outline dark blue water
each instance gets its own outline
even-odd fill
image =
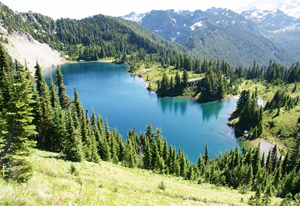
[[[236,99],[229,99],[221,101],[201,104],[195,102],[191,99],[181,98],[158,98],[155,93],[149,93],[145,87],[145,83],[137,77],[132,76],[127,72],[128,66],[111,64],[111,63],[90,62],[84,63],[65,64],[60,67],[61,71],[64,76],[64,83],[67,89],[67,93],[72,99],[75,85],[84,108],[89,109],[91,115],[92,108],[101,114],[103,118],[107,118],[109,123],[110,127],[116,126],[125,139],[129,130],[135,127],[137,132],[144,132],[146,125],[150,122],[154,129],[161,126],[164,137],[167,137],[168,143],[182,149],[192,162],[196,162],[199,153],[204,154],[205,144],[208,144],[210,157],[217,155],[233,148],[238,144],[234,134],[234,131],[227,126],[229,115],[236,107]],[[42,73],[47,81],[51,74],[55,81],[55,69],[48,69]]]

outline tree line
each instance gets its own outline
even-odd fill
[[[237,95],[239,92],[236,86],[238,86],[241,79],[256,80],[262,82],[266,81],[267,83],[277,85],[282,84],[295,83],[300,80],[300,63],[293,64],[288,68],[278,63],[270,61],[268,67],[264,66],[259,67],[256,61],[254,61],[252,67],[247,68],[243,68],[240,66],[235,68],[231,66],[227,62],[218,60],[210,60],[206,59],[202,60],[185,57],[179,55],[179,61],[173,66],[177,69],[185,71],[192,71],[197,74],[205,73],[204,78],[198,81],[196,85],[197,87],[194,86],[195,94],[200,94],[198,101],[203,102],[218,100],[222,99],[227,95]],[[163,81],[167,88],[172,88],[172,82],[170,77],[164,75],[159,83],[160,85]],[[173,90],[167,90],[162,93],[158,90],[158,93],[164,96],[170,96],[174,95]],[[182,95],[185,88],[194,88],[188,84],[182,84],[182,87],[180,91],[175,94],[180,95]],[[288,108],[292,108],[296,101],[289,98]],[[184,64],[185,62],[189,62],[189,64]],[[296,85],[294,91],[296,90]]]

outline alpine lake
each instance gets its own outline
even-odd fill
[[[172,97],[160,98],[154,92],[150,92],[146,89],[145,84],[139,77],[133,76],[128,72],[129,66],[115,64],[102,62],[86,62],[82,63],[70,63],[59,66],[64,78],[64,83],[66,87],[68,96],[72,99],[76,86],[81,101],[85,109],[88,109],[90,116],[93,110],[101,115],[104,121],[106,117],[111,128],[116,127],[126,141],[127,132],[134,127],[137,133],[145,132],[147,124],[151,123],[154,129],[161,127],[164,138],[167,138],[168,144],[174,145],[178,151],[179,146],[192,162],[196,163],[199,154],[204,154],[206,142],[208,146],[210,159],[218,155],[237,146],[240,148],[244,144],[235,137],[234,130],[227,125],[229,114],[234,111],[236,107],[237,99],[233,98],[220,101],[205,103],[198,103],[192,99],[180,97]],[[48,84],[50,75],[56,81],[55,68],[51,68],[43,70],[43,75]]]

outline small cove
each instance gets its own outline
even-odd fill
[[[200,104],[191,99],[179,97],[174,97],[160,98],[153,92],[149,92],[145,87],[145,83],[140,78],[133,76],[127,72],[128,66],[97,62],[88,62],[84,63],[75,63],[62,65],[60,68],[63,74],[68,96],[72,98],[74,91],[74,87],[76,87],[81,101],[85,109],[88,109],[91,115],[92,108],[101,114],[104,119],[107,118],[110,127],[116,127],[125,139],[128,131],[134,127],[137,133],[144,132],[147,124],[152,123],[154,131],[158,127],[162,127],[163,136],[167,138],[169,144],[182,149],[192,162],[196,162],[200,152],[203,156],[206,142],[208,144],[210,157],[217,156],[221,150],[222,153],[242,144],[235,137],[234,130],[228,127],[227,123],[230,113],[235,109],[237,100],[235,98],[214,102]],[[48,69],[42,72],[47,82],[51,74],[55,82],[55,69]]]

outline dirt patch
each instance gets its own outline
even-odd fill
[[[208,206],[229,206],[228,204],[216,203],[207,201],[203,201],[192,198],[187,198],[177,197],[176,199],[187,201],[203,205]]]
[[[247,140],[243,138],[238,138],[242,141],[243,141],[245,146],[249,146],[253,148],[259,147],[257,146],[260,145],[260,151],[261,157],[264,153],[265,155],[266,158],[268,154],[271,149],[272,151],[275,146],[274,144],[266,140],[259,138],[257,138],[253,140]]]

